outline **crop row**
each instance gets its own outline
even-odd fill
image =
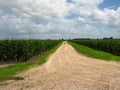
[[[39,54],[52,48],[57,45],[60,41],[54,40],[0,40],[0,59],[1,63],[3,61],[10,61],[8,62],[15,61],[26,61],[32,57]]]
[[[85,45],[86,46],[94,49],[103,51],[108,52],[115,55],[120,56],[120,40],[74,40],[71,42],[79,43],[77,44]]]

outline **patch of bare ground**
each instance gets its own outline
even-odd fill
[[[57,49],[57,50],[48,60],[46,63],[41,66],[35,67],[16,75],[24,78],[24,80],[16,81],[7,81],[7,84],[0,86],[0,90],[120,90],[120,63],[114,62],[108,62],[106,61],[89,58],[79,54],[74,50],[72,46],[65,42]]]

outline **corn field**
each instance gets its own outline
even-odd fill
[[[85,45],[86,46],[94,49],[103,51],[108,52],[115,55],[120,56],[120,40],[74,40],[71,42],[79,43],[77,44]]]
[[[0,60],[1,62],[5,61],[9,62],[7,61],[11,62],[9,61],[26,61],[36,55],[43,53],[43,52],[48,50],[52,48],[57,45],[60,41],[56,40],[0,40]]]

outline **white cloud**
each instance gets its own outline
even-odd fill
[[[120,28],[120,8],[116,9],[118,10],[109,9],[99,10],[100,9],[95,10],[93,14],[91,15],[93,15],[92,18],[93,22],[96,22],[101,23],[108,26],[108,27],[115,28]]]
[[[78,21],[84,23],[86,22],[86,19],[82,17],[78,17]]]
[[[88,16],[92,15],[93,8],[89,8],[89,6],[81,6],[83,7],[79,7],[78,11],[80,16],[86,17],[90,17]]]
[[[69,38],[86,37],[90,37],[94,38],[108,36],[115,36],[119,37],[120,29],[120,7],[116,10],[114,10],[107,8],[103,10],[101,10],[97,7],[104,1],[102,0],[72,0],[75,2],[73,3],[69,3],[65,1],[67,0],[0,0],[0,38],[12,38],[10,37],[19,38]],[[65,18],[70,15],[70,18]],[[100,24],[103,27],[99,27]],[[101,29],[104,27],[106,29]],[[99,26],[94,26],[97,25]]]
[[[67,2],[65,1],[67,0],[8,0],[10,1],[6,0],[2,0],[4,1],[0,1],[0,8],[3,10],[8,11],[6,12],[11,13],[17,15],[33,17],[36,17],[44,19],[48,19],[54,16],[61,17],[66,16],[64,15],[68,14],[69,10],[69,6]]]

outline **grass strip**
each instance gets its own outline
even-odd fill
[[[85,55],[85,56],[97,59],[105,60],[110,61],[120,61],[120,56],[116,56],[112,54],[102,51],[95,50],[91,48],[78,44],[68,41],[68,43],[72,45],[75,50],[81,54]]]
[[[15,77],[14,75],[19,72],[27,69],[33,67],[40,65],[46,62],[46,61],[49,57],[50,55],[56,51],[59,46],[61,46],[62,42],[60,43],[53,48],[44,55],[37,61],[39,62],[25,62],[27,63],[13,65],[1,68],[0,69],[0,83],[7,80],[23,80],[23,78],[19,77]]]
[[[38,65],[40,65],[46,62],[46,61],[57,49],[58,48],[60,47],[63,42],[60,43],[55,47],[48,52],[42,57],[40,59],[38,62]]]

